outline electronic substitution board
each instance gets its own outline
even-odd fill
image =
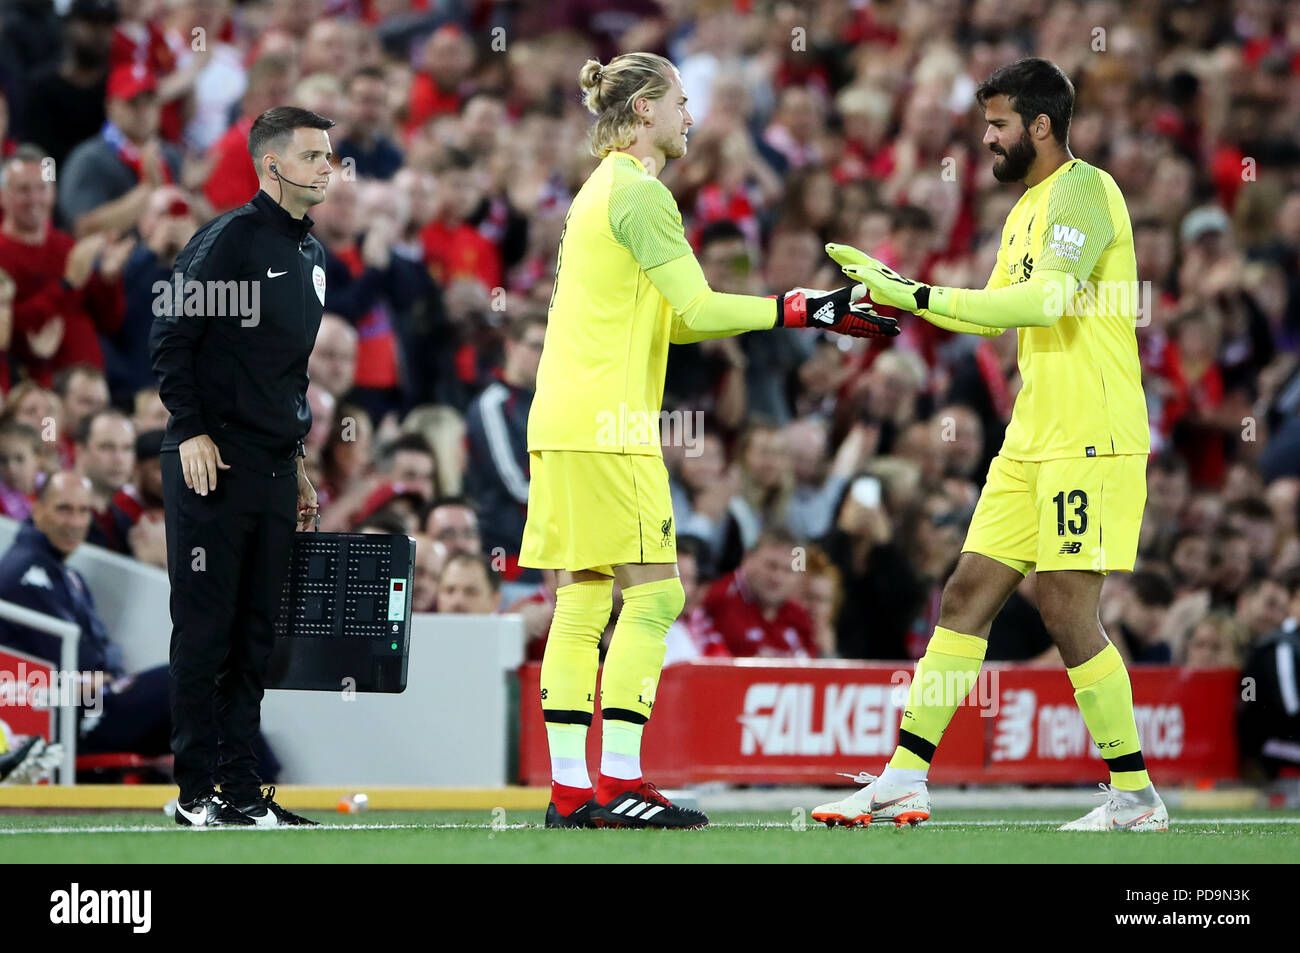
[[[295,532],[290,569],[283,588],[272,653],[264,684],[267,689],[401,693],[406,686],[416,541],[404,535]]]

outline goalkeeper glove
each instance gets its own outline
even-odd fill
[[[777,327],[798,328],[817,328],[853,337],[868,338],[894,337],[900,333],[896,320],[875,313],[866,305],[854,303],[865,293],[860,285],[830,291],[795,289],[777,297]]]
[[[882,263],[851,246],[828,243],[825,248],[830,257],[840,265],[847,276],[864,284],[870,294],[872,303],[916,313],[928,309],[931,288],[927,285],[905,278]]]

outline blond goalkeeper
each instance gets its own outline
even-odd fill
[[[665,635],[683,607],[684,595],[677,571],[674,520],[658,430],[669,346],[776,327],[818,328],[859,337],[888,337],[899,333],[895,322],[854,304],[862,286],[826,291],[795,289],[772,298],[712,292],[684,234],[681,215],[670,192],[657,178],[667,160],[685,155],[692,119],[679,73],[670,61],[651,53],[628,53],[605,65],[588,60],[579,77],[586,107],[597,116],[591,135],[591,152],[602,160],[575,197],[565,222],[528,433],[531,488],[520,565],[558,570],[556,604],[542,665],[540,693],[552,765],[552,800],[546,815],[547,827],[703,827],[704,814],[675,805],[644,780],[640,763],[641,732],[651,714],[665,650]],[[599,701],[603,720],[600,778],[593,791],[585,756],[587,732]],[[609,619],[615,578],[624,600],[606,658],[599,699],[596,686],[600,636]]]

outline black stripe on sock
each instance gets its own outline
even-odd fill
[[[936,746],[923,738],[906,730],[900,729],[898,741],[898,745],[919,757],[928,764],[932,761],[936,751]]]
[[[604,708],[602,711],[602,717],[607,720],[619,720],[643,725],[648,722],[648,717],[639,713],[629,710],[618,708]]]
[[[1137,751],[1125,755],[1104,759],[1110,771],[1115,772],[1133,772],[1146,770],[1143,756],[1141,751]]]
[[[543,709],[544,722],[562,724],[579,724],[590,727],[593,715],[589,712],[574,710],[547,710]]]

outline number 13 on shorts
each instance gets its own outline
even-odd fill
[[[1146,496],[1146,455],[1122,455],[1045,461],[1025,465],[1030,484],[1034,487],[1038,513],[1038,570],[1128,571],[1133,568]]]
[[[1020,567],[1024,571],[1035,566],[1038,570],[1127,571],[1133,569],[1146,495],[1146,455],[1134,454],[1017,462],[999,455],[993,461],[963,550],[981,553]]]

